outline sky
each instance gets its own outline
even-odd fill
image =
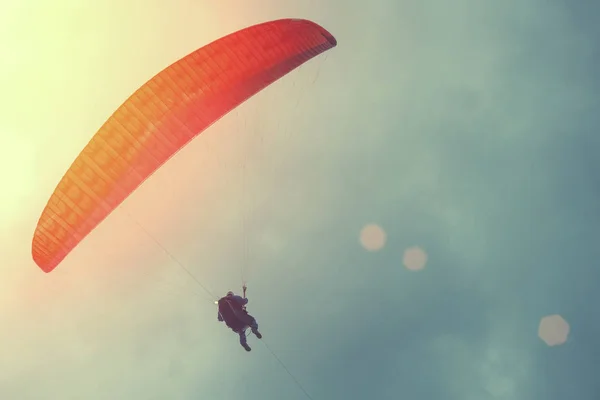
[[[598,399],[597,340],[600,327],[593,305],[600,302],[596,289],[600,210],[596,172],[600,97],[599,2],[552,0],[455,0],[319,0],[273,1],[106,0],[102,2],[17,0],[0,3],[0,221],[0,399],[81,399],[320,399],[519,400]],[[133,91],[170,63],[219,37],[255,23],[286,17],[311,19],[335,34],[338,46],[275,83],[204,132],[146,181],[51,274],[43,274],[31,259],[31,240],[39,215],[63,173],[100,126]],[[239,289],[244,279],[248,285],[249,311],[259,320],[264,344],[250,336],[251,353],[240,348],[236,335],[217,322],[212,296]],[[568,339],[552,342],[548,337],[564,331],[569,326]]]

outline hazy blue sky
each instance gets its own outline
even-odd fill
[[[217,1],[152,0],[40,2],[4,4],[5,24],[0,19],[3,55],[0,109],[0,174],[5,188],[0,191],[2,277],[0,281],[0,398],[12,400],[306,399],[304,395],[262,343],[251,337],[252,352],[246,354],[230,331],[216,321],[216,309],[202,289],[146,235],[148,231],[215,295],[240,287],[242,273],[248,278],[250,310],[257,318],[266,342],[314,399],[509,400],[596,400],[600,397],[598,339],[600,323],[596,314],[600,223],[598,164],[600,105],[600,3],[592,1],[526,0],[379,0]],[[278,82],[200,136],[137,191],[50,275],[41,274],[30,257],[31,237],[41,210],[64,171],[106,118],[135,89],[174,60],[223,35],[257,22],[284,17],[311,18],[335,34],[339,46]],[[569,340],[563,346],[549,347],[536,336],[541,317],[560,313],[571,325]],[[377,252],[365,251],[358,240],[363,225],[379,224],[387,234],[386,246]],[[427,268],[418,272],[406,270],[401,263],[405,249],[419,245],[428,254]]]

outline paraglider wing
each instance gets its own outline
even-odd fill
[[[146,179],[173,155],[209,126],[250,97],[310,59],[336,46],[336,39],[319,25],[307,20],[283,19],[255,25],[231,34],[195,51],[166,68],[142,86],[114,112],[77,157],[59,183],[43,211],[33,236],[32,255],[35,262],[45,272],[50,272],[103,220]]]

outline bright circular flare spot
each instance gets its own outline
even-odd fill
[[[567,341],[570,330],[569,324],[559,315],[551,315],[542,318],[539,325],[538,332],[538,336],[549,346],[555,346],[563,344]]]
[[[417,271],[421,270],[425,267],[428,258],[426,252],[417,246],[406,249],[403,256],[403,263],[405,267],[409,270],[413,271]]]
[[[370,224],[363,227],[363,228],[360,234],[360,243],[366,250],[371,251],[377,251],[383,248],[386,244],[387,236],[384,230],[379,226],[375,224]]]

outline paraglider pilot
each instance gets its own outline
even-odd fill
[[[251,347],[247,344],[246,329],[249,327],[254,335],[261,340],[262,336],[258,329],[258,325],[255,318],[250,315],[246,310],[246,306],[248,302],[246,295],[247,286],[243,285],[243,297],[235,294],[231,291],[228,292],[226,296],[218,300],[218,321],[223,322],[231,329],[239,335],[241,346],[247,351],[251,351]]]

